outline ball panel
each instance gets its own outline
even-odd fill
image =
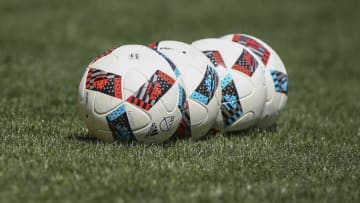
[[[179,90],[178,88],[179,84],[177,81],[176,83],[172,85],[172,86],[167,92],[167,93],[162,96],[160,100],[162,104],[166,110],[166,111],[170,113],[171,112],[175,111],[175,110],[179,104],[178,102],[179,98]]]
[[[275,92],[283,93],[283,94],[287,95],[288,91],[288,79],[287,75],[279,71],[274,70],[270,70],[273,81]]]
[[[109,128],[109,126],[105,116],[97,114],[94,110],[95,108],[95,101],[98,94],[102,94],[97,92],[89,90],[85,90],[85,102],[84,107],[85,105],[84,112],[84,119],[87,126],[90,134],[97,137],[102,140],[110,140],[114,138],[111,136],[106,136],[109,134],[98,134],[98,131],[111,132]]]
[[[86,81],[86,89],[95,91],[103,93],[116,98],[122,99],[122,84],[121,86],[122,76],[118,75],[98,69],[93,68],[89,68],[88,71]]]
[[[250,77],[251,77],[258,67],[259,66],[257,61],[253,55],[248,51],[244,49],[239,57],[232,66],[232,69],[235,70],[239,71],[245,74]]]
[[[213,126],[211,128],[209,132],[209,134],[214,135],[225,131],[225,127],[222,113],[221,108],[217,114],[216,119]]]
[[[135,131],[148,126],[151,124],[151,118],[149,114],[145,111],[134,105],[127,103],[125,103],[126,111],[129,123],[132,130]]]
[[[238,91],[237,92],[239,99],[247,97],[252,94],[254,90],[253,83],[250,78],[243,74],[238,71],[230,71],[230,75],[231,74],[234,81],[235,88],[234,91]]]
[[[180,111],[176,107],[173,112],[167,112],[166,108],[165,108],[160,101],[158,104],[149,110],[148,114],[151,115],[151,124],[145,127],[135,131],[134,132],[138,141],[145,143],[159,143],[163,142],[171,137],[175,132],[180,124],[182,116]]]
[[[270,71],[266,69],[265,72],[265,76],[266,92],[267,92],[266,97],[266,101],[264,109],[264,111],[268,108],[267,105],[271,104],[272,101],[275,93],[274,89],[274,85],[272,77]]]
[[[142,108],[147,111],[151,109],[168,91],[174,85],[175,81],[172,77],[160,70],[156,70],[156,72],[152,75],[148,81],[143,84],[140,88],[129,97],[126,101],[138,106],[138,107]],[[176,98],[172,101],[176,103],[177,99]]]
[[[219,78],[217,73],[215,69],[210,66],[207,66],[206,71],[201,82],[200,82],[195,90],[190,96],[190,98],[195,99],[202,103],[206,105],[211,101],[218,87],[219,83]]]
[[[194,126],[202,124],[205,120],[206,120],[208,111],[207,110],[202,104],[197,101],[190,99],[188,99],[189,107],[190,111],[191,125]]]
[[[235,85],[235,83],[233,77],[231,73],[228,73],[222,80],[221,82],[222,96],[221,113],[223,117],[224,127],[225,129],[230,128],[229,126],[243,115],[243,108],[238,95],[238,91]]]
[[[126,99],[128,98],[141,88],[142,85],[147,82],[148,78],[140,72],[136,70],[133,69],[129,69],[125,74],[123,78],[123,91],[124,99]]]
[[[190,119],[189,102],[188,102],[185,90],[182,85],[179,84],[178,87],[179,92],[178,101],[178,107],[180,111],[182,116],[180,124],[175,133],[170,139],[172,140],[183,139],[187,139],[191,138],[191,124]]]
[[[245,99],[249,98],[249,105],[251,105],[251,108],[254,114],[254,116],[255,120],[260,118],[264,108],[264,106],[266,99],[266,85],[264,75],[263,68],[258,68],[254,73],[252,77],[253,90],[252,95],[250,95],[244,98]],[[245,104],[247,102],[245,101],[240,101]],[[250,100],[251,97],[251,102]]]
[[[115,98],[99,92],[96,92],[96,95],[94,103],[94,112],[97,114],[102,115],[100,114],[105,114],[111,111],[121,104],[123,101],[123,100]]]
[[[106,116],[106,119],[109,127],[115,140],[120,141],[128,142],[129,141],[135,141],[136,139],[131,128],[128,115],[128,110],[125,104],[122,104],[117,108]]]
[[[254,113],[252,112],[248,112],[244,114],[241,117],[236,120],[230,125],[229,126],[226,130],[228,132],[232,132],[246,129],[250,127],[255,124],[256,120],[255,118],[254,120]]]
[[[282,109],[285,107],[288,97],[286,95],[282,94],[280,98],[281,98],[279,103],[279,107],[277,108]]]

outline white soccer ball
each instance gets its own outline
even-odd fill
[[[259,58],[264,65],[266,70],[265,74],[265,78],[267,86],[267,96],[265,106],[261,118],[258,123],[258,127],[268,127],[275,123],[281,111],[285,106],[287,101],[288,85],[288,77],[286,69],[282,61],[277,53],[267,44],[261,40],[253,36],[244,34],[230,34],[220,38],[228,41],[232,41],[240,44],[246,47]]]
[[[181,99],[181,92],[179,88],[179,81],[174,71],[167,61],[155,51],[145,46],[139,45],[125,45],[106,52],[89,64],[79,85],[79,103],[84,120],[91,134],[102,140],[109,141],[135,141],[147,143],[160,143],[170,138],[179,126],[182,116],[179,103]]]
[[[217,122],[219,128],[223,123],[224,131],[236,131],[248,128],[254,125],[260,117],[264,107],[266,96],[265,82],[263,66],[253,54],[246,48],[234,42],[231,42],[219,39],[202,39],[192,43],[193,46],[203,51],[203,52],[214,64],[221,80],[220,84],[222,91],[222,105],[221,107],[222,119]]]
[[[179,138],[185,138],[190,137],[193,139],[198,139],[206,135],[215,122],[220,109],[221,97],[221,92],[218,75],[213,65],[207,57],[199,50],[188,44],[177,41],[162,41],[155,43],[151,43],[149,46],[157,51],[165,57],[170,59],[178,69],[183,79],[187,105],[181,127],[176,135]]]

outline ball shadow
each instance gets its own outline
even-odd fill
[[[94,137],[87,133],[77,133],[79,134],[74,133],[76,134],[71,134],[65,137],[70,141],[79,142],[89,143],[92,144],[97,144],[102,143],[104,142],[100,140],[95,137]]]
[[[248,129],[237,131],[232,132],[228,132],[224,134],[224,137],[247,137],[251,136],[252,137],[256,137],[260,135],[263,136],[269,136],[278,131],[278,127],[277,124],[275,124],[266,128],[262,128],[254,127]]]
[[[94,144],[95,145],[101,144],[120,145],[128,146],[143,145],[143,144],[135,142],[136,141],[104,141],[97,138],[88,133],[77,133],[79,134],[74,133],[76,134],[71,134],[66,137],[68,140],[73,142],[80,143]],[[153,144],[148,144],[151,145],[155,145]],[[161,145],[160,143],[159,145]]]
[[[218,136],[223,136],[224,138],[243,137],[256,137],[260,135],[263,136],[270,136],[278,131],[277,123],[267,128],[256,128],[256,127],[238,131],[224,133],[220,133],[215,135],[211,135],[209,134],[197,140],[185,139],[170,139],[162,143],[145,144],[132,141],[127,142],[123,141],[119,141],[109,142],[103,141],[93,136],[88,133],[77,133],[71,134],[65,137],[70,141],[87,143],[92,144],[116,144],[130,146],[139,145],[154,146],[152,145],[161,146],[165,148],[171,147],[175,145],[179,142],[189,141],[190,142],[205,142],[209,140],[214,139]]]

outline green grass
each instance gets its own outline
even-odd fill
[[[0,202],[221,202],[360,202],[360,84],[359,51],[360,45],[358,20],[360,4],[358,0],[338,1],[242,1],[193,1],[157,0],[144,2],[117,0],[102,2],[98,1],[0,0],[0,118]],[[288,69],[290,86],[289,101],[276,126],[267,131],[253,130],[230,136],[220,136],[200,142],[179,142],[173,145],[136,145],[106,144],[86,137],[87,131],[76,110],[77,86],[84,69],[92,58],[108,48],[122,44],[135,43],[145,44],[162,39],[173,39],[187,42],[206,37],[216,37],[232,32],[242,32],[255,35],[270,43],[282,57]]]

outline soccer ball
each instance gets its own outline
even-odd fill
[[[288,85],[288,78],[286,70],[284,65],[282,61],[276,52],[267,44],[261,40],[253,36],[242,34],[230,34],[221,38],[226,40],[235,42],[247,47],[251,52],[255,54],[258,59],[264,64],[265,68],[265,77],[267,89],[267,96],[265,106],[261,118],[258,123],[258,127],[267,127],[275,123],[282,109],[284,108],[287,101]]]
[[[236,131],[245,129],[253,126],[260,117],[263,110],[266,96],[265,82],[263,66],[248,49],[234,42],[231,42],[219,39],[202,39],[192,43],[193,46],[200,49],[213,63],[220,76],[220,84],[222,91],[222,107],[221,105],[222,121],[218,119],[217,127],[223,125],[225,131]]]
[[[139,45],[125,45],[106,52],[90,63],[84,74],[79,86],[79,102],[81,111],[85,122],[91,134],[102,140],[127,142],[136,141],[146,143],[160,143],[170,138],[174,133],[180,124],[182,116],[180,109],[181,105],[179,102],[182,98],[179,86],[179,81],[174,71],[167,61],[155,51],[145,46]]]
[[[221,90],[219,84],[219,77],[213,65],[207,57],[199,50],[186,43],[175,41],[161,41],[156,43],[151,43],[149,46],[159,52],[163,56],[170,59],[178,69],[183,79],[186,98],[186,103],[187,103],[184,116],[178,132],[176,135],[179,138],[187,138],[198,139],[206,135],[215,122],[220,109],[221,97]]]

